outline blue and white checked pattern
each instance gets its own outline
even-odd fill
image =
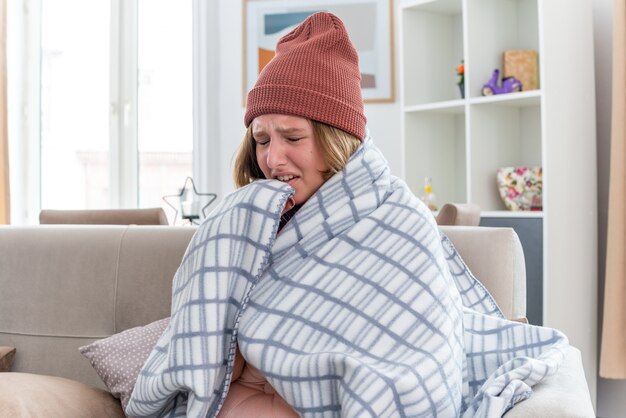
[[[529,397],[532,393],[531,387],[545,377],[555,372],[563,357],[563,350],[567,343],[565,336],[555,330],[507,321],[493,298],[484,286],[475,277],[465,263],[448,237],[441,231],[442,243],[450,271],[461,296],[464,308],[464,335],[466,356],[463,367],[463,402],[462,409],[464,417],[499,417],[516,403]]]
[[[463,417],[500,417],[516,403],[529,397],[532,393],[531,387],[556,371],[564,356],[563,351],[568,343],[566,336],[553,329],[529,325],[477,313],[464,307],[464,331],[466,356],[464,364]]]
[[[300,209],[277,238],[272,251],[272,262],[252,294],[248,308],[243,314],[239,334],[239,349],[249,362],[261,370],[273,387],[304,417],[400,417],[404,416],[459,417],[461,404],[463,348],[461,300],[448,269],[433,216],[402,182],[390,176],[386,162],[369,140],[350,161],[344,171],[333,177]]]
[[[173,281],[172,314],[169,325],[151,353],[138,378],[126,411],[130,416],[157,416],[161,410],[169,410],[172,416],[206,417],[215,416],[228,389],[234,359],[237,321],[250,293],[269,261],[269,252],[277,231],[279,218],[286,201],[294,192],[290,186],[274,181],[261,181],[226,197],[194,234]]]
[[[443,245],[433,217],[402,181],[390,176],[386,162],[369,138],[341,172],[332,178],[302,207],[276,238],[276,225],[290,188],[276,182],[257,182],[230,195],[197,232],[175,277],[172,321],[142,370],[126,412],[135,416],[216,416],[229,386],[235,337],[246,360],[261,370],[273,386],[303,417],[417,417],[500,416],[516,401],[529,395],[529,386],[555,370],[565,338],[552,330],[529,326],[486,315],[500,313],[487,292],[476,281],[452,248]],[[475,308],[482,308],[480,313],[463,308],[462,300]]]

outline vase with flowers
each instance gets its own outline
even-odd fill
[[[465,98],[464,89],[464,62],[462,59],[461,62],[457,67],[456,69],[457,79],[457,86],[458,84],[460,90],[461,98]]]

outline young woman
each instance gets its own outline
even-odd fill
[[[336,192],[356,190],[362,198],[372,196],[386,187],[386,194],[393,191],[389,184],[376,185],[381,178],[390,181],[387,165],[366,134],[357,54],[340,20],[329,14],[317,14],[280,41],[277,47],[277,56],[264,70],[248,96],[245,120],[247,130],[234,164],[234,179],[237,187],[243,187],[262,179],[276,180],[292,187],[295,193],[286,203],[278,230],[279,238],[283,230],[289,235],[288,223],[309,200],[325,195],[318,192],[328,180],[345,170],[349,160],[358,149],[363,149],[351,166],[357,171],[369,166],[362,161],[366,153],[362,143],[367,140],[374,175],[364,176],[357,174],[351,177],[342,172],[343,182],[349,186]],[[249,344],[263,328],[257,318],[268,314],[253,295],[250,304],[241,319],[239,341],[248,362],[239,354],[235,363],[232,385],[219,417],[274,416],[298,416],[293,408],[279,396],[264,375],[269,370],[258,370],[275,355],[263,358]],[[439,354],[454,365],[439,376],[448,384],[447,399],[428,411],[440,413],[447,410],[452,417],[459,408],[461,355],[460,345],[444,344],[440,335]],[[295,406],[302,415],[306,409],[343,409],[343,415],[355,416],[365,412],[356,406],[340,405],[340,399],[331,400],[333,392],[339,397],[338,380],[325,387],[312,389],[310,393],[297,395],[284,385],[284,380],[296,378],[289,373],[273,381],[288,397],[290,403],[298,402],[294,398],[318,393],[320,399],[328,395],[330,405]],[[297,287],[301,286],[316,297],[305,295],[315,306],[322,300],[337,299],[336,304],[340,305],[350,298],[340,300],[340,292],[332,291],[298,282]],[[454,313],[439,324],[458,337],[460,330],[460,303],[449,303],[459,296],[453,288],[452,297],[444,296]],[[269,289],[260,282],[254,293],[260,295],[285,293],[284,299],[288,300],[293,289]],[[318,332],[330,339],[336,338],[338,330],[327,328],[321,320],[324,330]],[[350,202],[356,212],[372,211],[372,206]],[[301,358],[312,357],[317,368],[322,364],[318,353],[308,353]],[[304,318],[298,318],[291,326],[299,329],[311,327],[303,324]],[[333,208],[331,202],[319,204],[318,212]],[[367,320],[373,325],[381,326],[373,313]],[[333,217],[329,212],[326,219],[312,224],[313,229]],[[324,346],[323,350],[336,350],[334,343]],[[440,296],[448,292],[444,284]],[[365,410],[376,411],[374,407],[367,406]],[[269,344],[282,344],[279,339]],[[432,223],[427,227],[435,233]],[[288,350],[276,356],[288,355]],[[308,274],[310,281],[316,274]],[[328,226],[327,233],[335,228]],[[279,325],[271,331],[278,332]]]
[[[431,212],[412,194],[404,182],[390,174],[387,163],[367,133],[361,93],[358,55],[341,21],[330,13],[315,13],[278,42],[274,59],[264,68],[248,97],[244,120],[247,131],[235,160],[234,175],[238,190],[226,197],[196,232],[173,282],[172,319],[139,375],[126,411],[130,416],[259,417],[426,417],[499,416],[528,394],[528,387],[555,370],[563,337],[551,330],[526,331],[523,325],[506,322],[496,304],[470,274],[450,274],[449,259],[461,263],[451,247],[444,247]],[[514,359],[515,355],[539,356],[543,360]]]

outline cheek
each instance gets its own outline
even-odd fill
[[[316,167],[318,172],[324,172],[329,170],[329,166],[323,157],[321,151],[319,150],[313,150],[311,153],[311,162],[312,160],[314,166]]]
[[[269,179],[269,170],[267,164],[267,158],[266,153],[262,150],[257,149],[256,152],[256,157],[257,163],[259,167],[267,179],[268,177]]]
[[[329,169],[328,165],[322,157],[320,153],[314,150],[307,154],[307,158],[306,165],[308,168],[308,176],[309,186],[316,190],[325,182],[324,173]]]

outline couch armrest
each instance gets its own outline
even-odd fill
[[[16,351],[15,347],[4,346],[0,346],[0,372],[6,372],[10,371]]]
[[[533,387],[533,393],[530,398],[515,405],[509,412],[503,415],[507,418],[525,418],[529,417],[538,418],[591,418],[595,417],[583,368],[580,351],[572,346],[566,348],[564,360],[556,373]]]
[[[440,226],[441,231],[448,236],[471,271],[475,276],[487,289],[494,298],[506,317],[510,319],[522,318],[526,316],[526,276],[524,256],[521,243],[515,231],[511,228],[482,227],[466,226]]]

